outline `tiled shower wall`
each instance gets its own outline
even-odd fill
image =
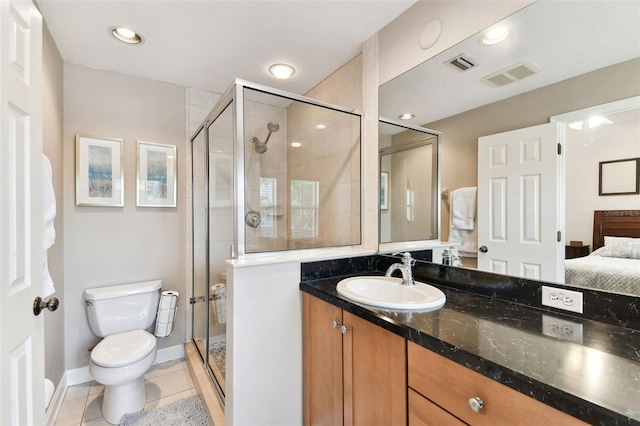
[[[245,95],[245,155],[245,196],[246,202],[244,214],[251,210],[261,213],[261,224],[256,228],[245,226],[245,249],[247,253],[275,251],[287,249],[287,225],[285,218],[287,194],[286,165],[287,118],[286,109],[249,100],[251,91]],[[267,151],[261,154],[257,153],[254,146],[250,141],[253,136],[257,137],[261,142],[265,142],[268,132],[267,125],[271,121],[279,124],[279,131],[272,133],[267,145]],[[271,190],[275,192],[274,202],[261,200],[260,177],[267,179],[273,179],[271,187],[264,181],[262,190],[265,194]]]

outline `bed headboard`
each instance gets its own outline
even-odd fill
[[[612,236],[640,238],[640,210],[594,210],[593,243],[592,250],[596,250],[604,245],[604,236]]]

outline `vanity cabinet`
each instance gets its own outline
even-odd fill
[[[308,294],[303,292],[303,305],[304,401],[304,425],[322,425],[407,425],[406,343],[403,338]]]
[[[409,426],[442,424],[497,425],[505,424],[514,425],[585,425],[587,424],[554,408],[527,396],[420,346],[412,342],[407,343],[408,360],[409,414]],[[469,406],[474,404],[476,411]],[[475,399],[470,404],[469,399]]]

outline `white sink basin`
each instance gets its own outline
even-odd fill
[[[348,278],[340,281],[337,286],[337,291],[341,296],[356,302],[382,308],[412,310],[433,309],[442,307],[446,301],[446,296],[442,291],[430,285],[416,281],[413,286],[401,285],[402,279],[394,277],[363,276]]]

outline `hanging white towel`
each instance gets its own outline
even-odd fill
[[[456,228],[463,230],[474,230],[474,221],[476,213],[476,209],[477,187],[462,187],[451,192],[451,201],[452,221]]]
[[[457,190],[451,191],[451,204],[449,242],[460,244],[458,251],[459,255],[465,257],[477,257],[477,228],[476,223],[477,219],[475,214],[476,208],[476,201],[477,187],[461,188]],[[466,219],[461,222],[456,219],[456,215],[454,207],[454,200],[464,199],[467,203],[472,196],[473,200],[473,214],[466,213]],[[459,209],[457,210],[466,212],[466,209]],[[456,223],[460,224],[463,228],[457,226]],[[472,224],[467,223],[470,219]],[[465,196],[459,197],[460,194]],[[458,216],[463,217],[460,213]]]
[[[42,189],[43,199],[43,286],[43,297],[49,296],[55,292],[54,284],[49,271],[47,253],[50,248],[55,242],[56,233],[54,226],[54,222],[56,215],[56,202],[52,179],[52,167],[48,158],[43,153],[43,185]]]

